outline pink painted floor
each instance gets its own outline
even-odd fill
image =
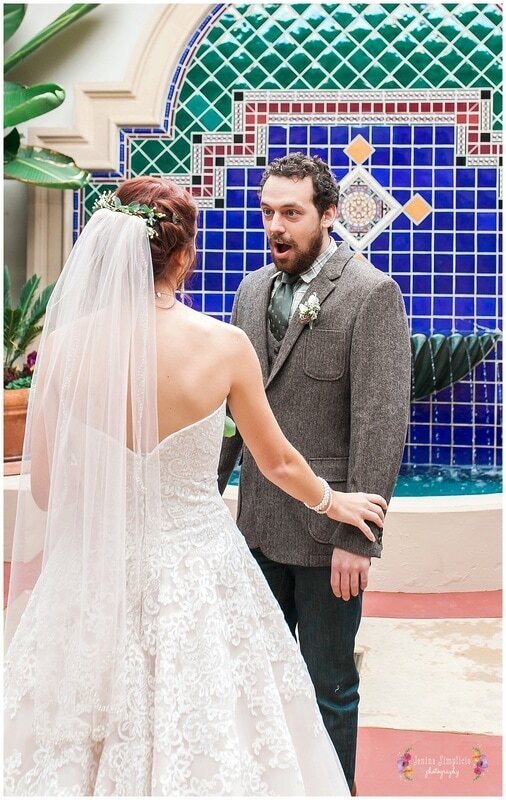
[[[402,593],[365,591],[363,598],[363,616],[374,617],[412,619],[441,618],[502,618],[502,591],[447,593]]]
[[[357,791],[360,796],[407,796],[502,796],[501,770],[502,766],[502,746],[500,737],[466,734],[374,728],[359,728],[358,755],[356,777]],[[397,761],[407,748],[411,748],[412,780],[406,779],[397,767]],[[482,754],[486,755],[489,765],[475,781],[473,757],[473,747],[479,747]]]

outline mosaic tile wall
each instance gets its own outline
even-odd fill
[[[219,318],[229,320],[234,294],[244,274],[269,262],[256,191],[265,165],[274,157],[300,150],[326,159],[342,185],[336,235],[399,282],[413,333],[461,333],[500,329],[501,88],[501,10],[498,4],[321,4],[217,5],[188,42],[169,86],[164,120],[158,129],[124,128],[119,137],[120,169],[115,173],[95,173],[89,187],[75,195],[74,227],[76,236],[87,217],[97,192],[115,186],[122,178],[145,174],[165,174],[190,189],[200,205],[199,265],[190,288],[195,307]],[[497,467],[501,463],[499,351],[494,351],[467,379],[427,400],[414,403],[404,459],[407,464]]]

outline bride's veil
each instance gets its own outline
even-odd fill
[[[100,740],[125,708],[125,655],[127,603],[139,625],[142,612],[142,549],[150,535],[160,528],[160,478],[158,454],[155,313],[152,261],[145,220],[102,208],[92,215],[69,256],[49,302],[30,395],[15,529],[5,637],[12,647],[26,647],[26,684],[35,683],[34,729],[43,738],[77,740],[90,737]],[[30,616],[30,628],[12,639],[22,611],[28,601],[35,609],[21,621],[20,628]]]

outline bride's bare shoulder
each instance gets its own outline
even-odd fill
[[[228,348],[239,348],[243,347],[245,343],[249,341],[245,333],[237,327],[217,319],[185,305],[185,312],[188,322],[205,335],[211,337],[216,343]]]

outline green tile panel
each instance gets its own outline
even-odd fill
[[[186,173],[190,170],[190,148],[192,133],[230,131],[232,90],[250,89],[271,90],[368,90],[493,88],[493,130],[501,130],[502,39],[500,10],[496,4],[281,4],[226,6],[204,33],[182,75],[178,89],[174,121],[176,134],[154,140],[136,139],[132,144],[131,174],[142,174],[147,172]]]

